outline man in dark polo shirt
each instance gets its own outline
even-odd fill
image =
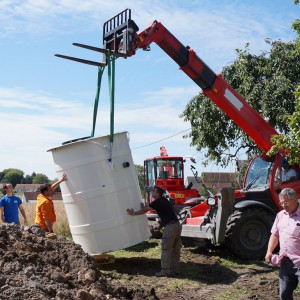
[[[175,275],[179,273],[180,256],[181,246],[181,241],[180,237],[181,233],[181,226],[179,222],[176,214],[171,204],[168,199],[163,196],[164,190],[156,186],[155,186],[152,193],[152,196],[155,200],[148,205],[144,207],[137,211],[135,211],[131,208],[132,209],[127,209],[127,213],[132,216],[136,215],[140,215],[154,209],[157,213],[161,221],[161,223],[164,228],[162,239],[162,243],[161,264],[161,272],[154,274],[159,277]]]

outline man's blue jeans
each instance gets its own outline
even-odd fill
[[[284,257],[281,262],[279,275],[280,293],[280,300],[293,300],[293,292],[297,287],[298,284],[300,280],[300,270],[297,268],[295,268],[293,263],[289,258],[285,257]]]

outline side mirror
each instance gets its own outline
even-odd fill
[[[196,164],[196,160],[192,157],[190,158],[191,162]]]

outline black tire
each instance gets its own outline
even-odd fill
[[[265,256],[266,252],[272,224],[273,224],[274,216],[262,209],[256,208],[251,209],[236,210],[229,218],[227,222],[226,231],[226,244],[232,251],[235,255],[243,259],[253,259],[262,258]]]
[[[211,244],[209,240],[200,239],[189,237],[181,237],[181,241],[183,246],[186,247],[197,247],[202,249],[206,249],[211,246]]]
[[[195,246],[195,239],[190,237],[181,237],[181,242],[184,247],[191,247]]]

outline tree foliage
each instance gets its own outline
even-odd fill
[[[1,172],[0,173],[0,182],[2,183],[6,183],[11,182],[14,187],[18,184],[22,183],[23,184],[27,184],[38,183],[36,184],[43,183],[49,183],[50,181],[48,177],[44,174],[41,173],[37,174],[34,172],[30,175],[25,175],[24,177],[24,172],[21,170],[14,168],[8,168],[10,169],[5,169]]]
[[[135,167],[138,179],[139,185],[141,192],[142,196],[146,195],[145,194],[145,185],[144,170],[143,166],[135,164]]]
[[[50,181],[48,177],[44,174],[40,173],[37,173],[35,177],[33,177],[32,182],[34,184],[40,184],[49,183]]]
[[[267,153],[271,155],[276,153],[279,151],[284,151],[288,158],[290,164],[300,164],[300,85],[298,81],[298,86],[294,93],[296,97],[296,102],[295,111],[291,114],[285,115],[285,120],[289,128],[289,134],[282,134],[276,135],[272,137],[272,141],[274,144],[272,149]],[[296,52],[299,58],[300,54],[300,19],[297,19],[293,24],[293,28],[298,34],[296,41],[296,48],[295,52]],[[295,5],[299,3],[298,1],[295,1]]]
[[[290,165],[295,163],[300,164],[300,98],[299,96],[295,111],[292,115],[286,116],[287,122],[290,128],[290,134],[284,134],[276,135],[272,137],[272,141],[274,144],[268,154],[271,155],[275,154],[280,151],[284,151],[289,160]]]
[[[250,53],[248,43],[243,50],[239,49],[236,50],[237,58],[231,65],[225,67],[222,72],[223,78],[263,117],[280,133],[289,133],[290,129],[286,121],[285,116],[294,112],[296,99],[294,92],[297,86],[300,82],[300,57],[296,48],[297,44],[295,41],[285,42],[279,40],[273,41],[267,39],[266,42],[269,46],[269,51],[264,51],[257,55]],[[191,145],[196,147],[197,151],[206,150],[206,163],[213,161],[224,166],[228,165],[232,158],[236,158],[242,153],[247,153],[249,158],[260,152],[250,137],[245,134],[235,123],[208,98],[201,94],[190,100],[181,116],[185,121],[190,122],[192,130],[187,136],[192,138]]]
[[[22,182],[20,183],[27,184],[32,184],[32,176],[28,175],[26,175],[22,180]]]
[[[11,168],[3,170],[3,176],[1,180],[2,183],[10,183],[14,186],[19,183],[21,183],[24,175],[24,173],[22,170]]]

